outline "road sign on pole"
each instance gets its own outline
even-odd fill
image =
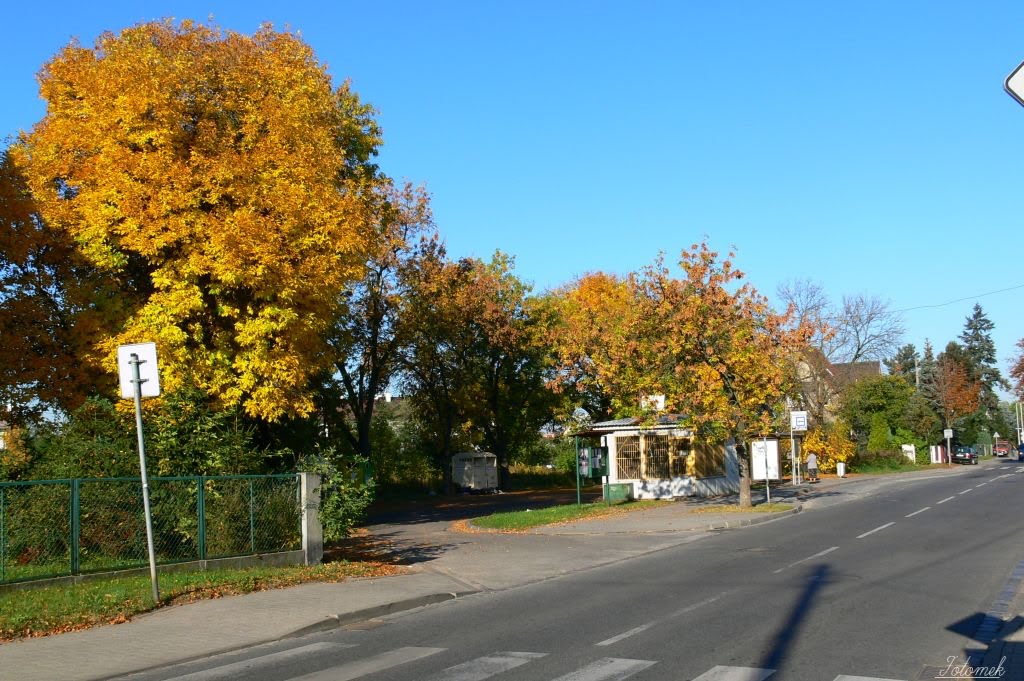
[[[134,399],[136,414],[137,437],[140,462],[140,470],[152,588],[155,603],[159,603],[159,590],[154,543],[154,536],[145,453],[141,406],[142,396],[156,396],[160,394],[155,342],[120,346],[118,350],[118,359],[122,397]]]
[[[1008,75],[1004,82],[1004,88],[1008,94],[1024,107],[1024,61]]]

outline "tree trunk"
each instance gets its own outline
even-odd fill
[[[752,508],[751,485],[750,473],[746,451],[746,447],[742,444],[736,444],[736,451],[738,459],[740,477],[739,506],[742,508]]]

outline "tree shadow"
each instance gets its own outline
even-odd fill
[[[454,548],[455,544],[445,543],[440,544],[416,541],[396,532],[390,533],[386,532],[380,533],[360,532],[336,542],[325,548],[324,562],[348,560],[355,562],[378,562],[387,564],[408,566],[433,560]]]

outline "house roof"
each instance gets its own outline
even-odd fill
[[[633,428],[662,429],[686,427],[685,416],[677,414],[665,414],[657,417],[653,423],[637,417],[629,417],[594,423],[578,434],[582,435],[605,433],[612,431]]]
[[[839,383],[840,387],[851,385],[861,379],[869,377],[882,375],[881,362],[877,360],[849,363],[832,363],[832,370],[835,380]]]

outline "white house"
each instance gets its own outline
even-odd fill
[[[626,418],[592,424],[582,435],[601,437],[602,445],[608,449],[608,483],[632,483],[634,497],[640,499],[665,499],[688,496],[715,496],[739,491],[739,467],[736,449],[733,444],[717,445],[705,444],[694,438],[693,433],[681,425],[678,416],[662,416],[653,424],[645,424],[638,418]]]

